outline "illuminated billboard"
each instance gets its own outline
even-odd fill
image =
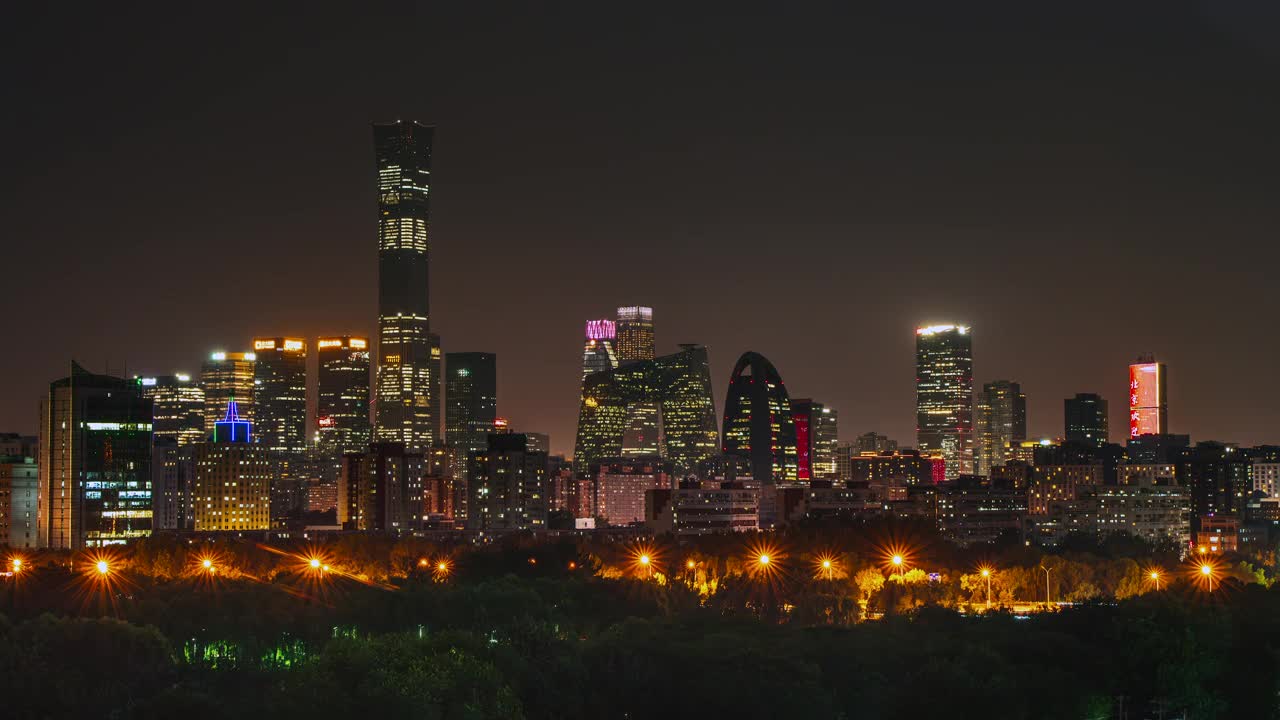
[[[614,322],[606,319],[592,320],[586,323],[586,338],[592,340],[601,340],[606,339],[611,340],[616,338],[616,326]]]
[[[796,437],[798,468],[797,478],[801,481],[807,481],[811,479],[810,429],[810,416],[808,412],[800,412],[793,415]]]
[[[1130,437],[1136,437],[1147,434],[1163,434],[1167,432],[1167,404],[1165,396],[1165,368],[1163,364],[1154,362],[1142,362],[1129,365],[1129,417]]]

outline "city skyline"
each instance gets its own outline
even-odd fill
[[[840,413],[842,441],[871,430],[914,445],[910,328],[942,321],[974,326],[974,385],[1015,378],[1027,396],[1029,437],[1061,435],[1061,402],[1081,392],[1108,399],[1113,442],[1127,425],[1123,367],[1148,351],[1170,367],[1171,432],[1246,444],[1275,442],[1280,379],[1265,371],[1280,342],[1252,328],[1275,245],[1274,178],[1276,101],[1247,91],[1273,60],[1237,16],[1215,10],[1207,20],[1175,8],[1171,26],[1150,26],[1136,10],[1108,10],[1113,35],[1092,26],[1089,6],[1062,17],[1030,10],[1037,48],[957,14],[943,16],[1026,61],[1018,72],[971,51],[960,52],[955,91],[928,83],[963,47],[938,27],[918,28],[894,11],[845,26],[736,16],[722,29],[725,57],[706,56],[684,35],[670,37],[672,66],[652,67],[666,90],[632,78],[649,26],[624,33],[590,70],[533,47],[515,81],[493,66],[448,71],[439,59],[463,50],[449,37],[426,53],[439,74],[406,97],[399,72],[370,80],[361,42],[353,54],[299,51],[332,73],[309,74],[273,54],[268,28],[246,28],[239,55],[305,88],[333,82],[332,92],[275,96],[278,83],[232,85],[202,66],[178,85],[168,69],[104,55],[104,71],[121,70],[120,103],[95,120],[104,143],[89,143],[69,124],[100,91],[60,61],[37,69],[16,88],[15,104],[30,111],[4,119],[9,138],[60,130],[68,142],[15,148],[4,217],[16,267],[57,267],[73,292],[45,298],[32,273],[14,278],[18,315],[39,318],[27,349],[0,359],[0,429],[34,433],[40,392],[74,357],[95,373],[196,375],[210,351],[241,351],[257,335],[375,334],[376,278],[368,122],[398,118],[436,124],[431,330],[443,338],[444,352],[486,350],[502,356],[498,402],[516,426],[550,434],[554,452],[571,451],[580,378],[574,356],[584,318],[607,317],[622,303],[645,303],[659,316],[658,355],[689,341],[708,347],[717,402],[738,355],[753,348],[774,362],[796,396],[816,397]],[[754,262],[761,250],[776,250],[790,271],[808,276],[803,302],[736,289],[769,282],[777,264]],[[757,31],[773,26],[786,63],[766,73],[745,55]],[[161,181],[175,152],[205,164],[195,190]],[[92,53],[115,21],[105,16],[74,21],[66,34]],[[58,213],[42,191],[56,172],[65,190],[84,198],[84,213]],[[197,111],[219,87],[232,100],[174,130],[158,110]],[[1215,256],[1261,257],[1202,278],[1199,246],[1211,239]],[[285,141],[263,144],[263,121],[308,116]],[[634,112],[655,94],[688,110],[679,121]],[[1135,314],[1131,292],[1165,286],[1197,290],[1165,294],[1149,312]],[[862,87],[856,102],[821,90],[848,73]],[[1065,73],[1068,81],[1027,88],[1022,72]],[[1062,64],[1083,41],[1095,48],[1089,62]],[[776,110],[754,115],[760,90],[777,96]],[[1249,377],[1248,392],[1222,392],[1228,377]],[[129,315],[85,312],[81,296]],[[214,306],[192,287],[228,287]],[[212,199],[220,211],[206,223],[189,224]],[[513,306],[539,321],[504,323]],[[916,282],[903,284],[900,267],[915,260]],[[605,70],[623,80],[605,89],[594,79]],[[584,104],[586,86],[604,94],[605,103]],[[521,43],[499,29],[485,43]],[[1181,110],[1214,106],[1216,121]],[[96,262],[60,263],[68,249]],[[635,260],[647,272],[617,272],[618,264]],[[527,16],[532,26],[555,31],[555,22]],[[758,168],[786,183],[754,180]],[[190,45],[207,52],[212,39],[201,36]],[[764,152],[742,153],[765,135]],[[1136,79],[1144,102],[1127,99]],[[256,171],[269,153],[275,172]],[[732,310],[708,299],[733,296]]]

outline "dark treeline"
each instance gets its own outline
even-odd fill
[[[842,565],[873,561],[883,544],[812,530],[767,538],[778,557],[776,573],[752,573],[749,562],[760,538],[648,544],[660,569],[634,567],[634,544],[593,547],[574,542],[519,539],[478,551],[438,546],[401,549],[403,573],[375,579],[349,569],[310,573],[303,553],[266,553],[253,574],[231,570],[232,559],[262,550],[225,546],[214,549],[229,568],[221,575],[190,570],[191,558],[157,560],[175,549],[162,541],[112,558],[122,568],[97,577],[83,559],[69,569],[48,555],[0,586],[0,693],[6,718],[349,718],[358,716],[417,718],[1072,718],[1268,718],[1280,716],[1280,590],[1225,571],[1212,593],[1178,576],[1183,570],[1170,564],[1168,586],[1095,599],[1059,611],[1022,617],[1000,610],[975,614],[967,596],[956,607],[942,584],[970,593],[945,575],[989,562],[1008,573],[1019,559],[1107,567],[1126,560],[1140,567],[1177,561],[1136,545],[1080,548],[1049,558],[1023,546],[971,552],[917,542],[916,562],[945,576],[919,584],[885,582],[865,593],[852,566],[824,576],[806,568],[822,547]],[[175,564],[174,572],[156,576],[141,571],[157,561]],[[446,575],[418,563],[428,557],[451,562]],[[326,558],[344,562],[336,548],[325,547]]]

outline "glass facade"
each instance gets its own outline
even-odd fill
[[[636,403],[654,402],[658,404],[662,429],[660,454],[672,463],[678,473],[692,472],[702,462],[718,453],[718,435],[708,356],[704,346],[682,345],[682,351],[651,360],[631,362],[610,371],[593,374],[584,380],[574,458],[575,472],[586,473],[591,463],[620,456],[628,423],[628,407]]]
[[[466,452],[479,451],[487,448],[487,436],[494,431],[497,407],[496,354],[479,352],[447,353],[445,428],[446,444]]]
[[[1064,421],[1065,439],[1069,442],[1081,443],[1100,447],[1108,442],[1108,408],[1107,401],[1099,395],[1082,393],[1064,401]]]
[[[343,453],[362,450],[370,441],[370,364],[369,341],[362,336],[320,337],[317,342],[318,369],[316,422],[317,426],[317,444],[327,449],[335,458]]]
[[[210,437],[214,430],[214,424],[223,417],[228,402],[234,399],[238,403],[242,415],[250,420],[254,419],[256,354],[252,352],[214,352],[202,365],[201,384],[205,396],[204,425],[204,437]]]
[[[964,474],[972,474],[974,453],[972,338],[968,327],[952,324],[916,328],[916,341],[917,446],[922,452],[940,456],[945,464],[945,477],[949,480]]]
[[[980,475],[990,475],[992,468],[1005,465],[1010,458],[1010,446],[1026,440],[1026,398],[1017,382],[1002,380],[985,384],[977,404],[975,423],[976,427],[975,472]]]
[[[52,383],[41,407],[41,423],[39,483],[40,495],[39,540],[41,547],[75,549],[121,543],[151,534],[153,518],[151,476],[152,431],[151,400],[142,397],[135,382],[104,375],[93,375],[73,363],[71,376]]]
[[[796,428],[789,396],[777,371],[767,359],[757,353],[749,352],[739,358],[730,379],[725,406],[722,450],[727,455],[736,455],[750,459],[753,478],[761,484],[797,482],[799,473]]]
[[[797,463],[797,477],[802,482],[814,479],[834,479],[838,477],[838,417],[836,411],[822,404],[809,399],[792,400],[793,417],[796,431]]]
[[[378,123],[373,126],[377,173],[379,276],[379,329],[377,361],[375,439],[403,443],[409,451],[422,451],[436,441],[438,419],[432,415],[435,404],[432,370],[432,348],[429,324],[429,243],[431,159],[434,128],[413,122]]]
[[[204,417],[205,413],[205,393],[202,387],[185,374],[151,377],[138,377],[134,379],[143,397],[151,399],[153,403],[153,432],[156,438],[169,438],[174,440],[179,447],[201,442],[205,439]]]

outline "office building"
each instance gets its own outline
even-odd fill
[[[38,548],[39,472],[35,457],[27,455],[0,455],[0,542],[11,548]]]
[[[852,447],[852,454],[876,453],[874,454],[898,452],[899,447],[897,441],[891,439],[887,436],[871,431],[858,436]]]
[[[1051,503],[1059,501],[1070,501],[1077,500],[1082,489],[1096,487],[1103,484],[1104,478],[1102,464],[1084,464],[1082,465],[1048,465],[1036,467],[1031,485],[1027,493],[1028,499],[1028,512],[1032,515],[1043,515],[1049,513]]]
[[[151,453],[152,437],[151,401],[143,397],[134,382],[106,375],[95,375],[72,363],[70,376],[53,382],[42,401],[39,449],[39,543],[41,547],[77,550],[124,542],[150,534],[152,527]]]
[[[1065,441],[1100,446],[1108,443],[1108,402],[1098,394],[1086,393],[1078,393],[1072,398],[1064,399],[1064,421]]]
[[[614,322],[606,319],[588,320],[585,327],[585,335],[583,355],[583,375],[584,383],[589,375],[618,367],[618,361],[614,345],[616,337],[616,326]]]
[[[444,422],[444,383],[443,366],[444,354],[442,349],[440,336],[435,333],[429,333],[430,353],[431,403],[431,416],[433,445],[442,443],[443,433],[442,426]]]
[[[255,356],[254,413],[253,421],[258,441],[277,457],[295,462],[306,453],[307,363],[306,341],[299,338],[255,338],[253,343]]]
[[[653,360],[656,356],[655,334],[652,308],[640,306],[629,306],[617,308],[616,335],[616,354],[619,362],[628,362],[638,360]]]
[[[345,454],[338,494],[338,522],[344,529],[370,532],[405,533],[421,529],[425,511],[424,488],[428,474],[428,464],[424,455],[407,451],[403,444],[374,442],[363,452]]]
[[[1129,437],[1134,438],[1149,434],[1163,435],[1168,433],[1167,383],[1167,369],[1164,364],[1155,362],[1152,356],[1148,355],[1139,358],[1137,362],[1129,366]]]
[[[488,436],[486,449],[469,453],[467,528],[485,533],[497,533],[511,531],[540,531],[546,529],[548,506],[546,494],[548,459],[546,453],[528,452],[526,436],[516,433],[493,433]]]
[[[1026,398],[1017,382],[998,380],[984,385],[977,403],[975,425],[976,438],[975,449],[975,474],[990,476],[992,468],[1005,464],[1009,459],[1009,450],[1011,446],[1026,440]]]
[[[214,353],[203,363],[200,383],[205,395],[204,434],[205,440],[212,435],[216,423],[224,417],[226,408],[230,401],[235,400],[242,416],[252,423],[254,418],[256,353],[250,352],[227,352],[219,351]]]
[[[759,353],[747,352],[739,358],[732,373],[726,397],[722,438],[722,452],[727,455],[735,455],[750,459],[754,481],[761,484],[797,482],[798,478],[798,464],[796,430],[791,403],[780,375],[771,363]]]
[[[622,526],[642,522],[645,518],[645,493],[652,489],[668,489],[672,487],[673,466],[660,458],[614,458],[591,464],[589,474],[593,481],[596,494],[596,515],[610,526]]]
[[[535,432],[521,431],[527,437],[528,450],[531,452],[539,452],[546,453],[550,457],[551,453],[550,438],[548,434]]]
[[[972,339],[969,327],[954,325],[935,325],[916,329],[916,343],[917,446],[923,453],[940,456],[944,460],[946,478],[951,479],[972,473],[974,452]]]
[[[265,445],[252,442],[252,424],[240,414],[237,401],[229,400],[222,418],[216,422],[211,441],[194,445],[194,474],[191,486],[192,528],[197,532],[240,532],[268,530],[271,526],[271,493],[273,462]]]
[[[205,429],[205,390],[186,373],[165,376],[140,377],[134,378],[143,397],[150,399],[153,404],[153,434],[156,439],[172,438],[178,446],[186,446],[205,441],[207,435]]]
[[[153,530],[190,530],[193,523],[192,489],[194,484],[195,466],[195,448],[204,442],[179,445],[176,438],[156,435],[154,439],[152,453],[152,490]]]
[[[941,459],[931,458],[913,449],[905,449],[900,451],[880,453],[864,453],[850,457],[850,471],[847,481],[908,486],[915,485],[930,485],[942,480],[939,476],[942,463]]]
[[[661,428],[660,455],[673,463],[677,473],[689,473],[702,461],[717,454],[719,443],[708,356],[705,348],[697,345],[682,345],[679,352],[646,361],[635,361],[611,370],[591,375],[584,381],[574,456],[575,471],[585,475],[591,463],[607,458],[621,457],[630,404],[655,401],[659,407]]]
[[[467,452],[487,449],[487,436],[494,431],[494,425],[497,418],[497,385],[496,354],[483,352],[457,352],[446,354],[445,409],[445,444]]]
[[[791,400],[792,412],[796,435],[797,457],[797,476],[802,483],[813,479],[835,479],[838,475],[838,418],[836,410],[807,398]]]
[[[335,470],[329,477],[336,478],[336,467],[343,453],[360,451],[371,442],[370,409],[370,356],[368,338],[355,336],[320,337],[317,342],[318,370],[316,418],[317,445],[325,449],[326,459],[330,461]]]
[[[438,418],[432,417],[438,380],[431,375],[432,349],[429,316],[429,246],[431,159],[434,128],[414,122],[374,123],[378,202],[378,351],[377,356],[375,438],[379,442],[401,442],[409,452],[422,452],[436,440]]]

